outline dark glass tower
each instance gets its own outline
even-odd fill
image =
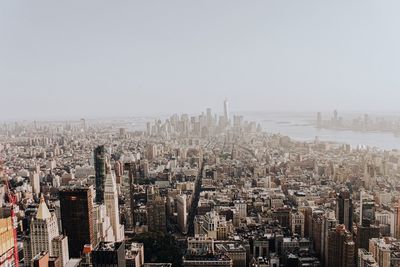
[[[69,253],[72,258],[80,258],[84,245],[89,244],[94,245],[94,228],[92,214],[93,214],[92,187],[68,187],[59,191],[61,218],[63,231],[68,237],[68,245]]]
[[[106,177],[106,151],[103,144],[100,146],[96,147],[94,151],[94,162],[95,170],[96,202],[99,203],[103,203],[104,201],[104,185]]]
[[[339,224],[344,224],[346,228],[348,231],[352,231],[353,217],[353,206],[351,197],[349,191],[345,189],[342,189],[339,194],[337,201],[337,218],[339,222]]]

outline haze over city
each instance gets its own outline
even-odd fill
[[[400,70],[400,38],[397,33],[400,22],[398,1],[253,1],[249,2],[237,1],[41,1],[3,1],[0,5],[0,89],[1,93],[0,120],[19,119],[68,119],[86,117],[150,115],[179,112],[196,113],[209,106],[220,113],[222,100],[227,96],[232,105],[232,112],[257,111],[331,111],[335,109],[342,111],[378,112],[399,111],[400,83],[397,77]]]
[[[400,1],[344,0],[264,0],[244,1],[230,0],[144,0],[58,0],[12,1],[0,2],[0,267],[370,267],[400,267],[400,67]]]

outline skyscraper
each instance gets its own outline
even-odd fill
[[[360,225],[367,227],[368,226],[375,223],[375,202],[372,196],[367,194],[363,191],[361,191],[360,194]]]
[[[103,241],[110,242],[114,242],[115,240],[114,232],[113,231],[110,218],[107,214],[106,207],[104,204],[99,204],[95,203],[93,206],[93,210],[94,230],[94,235],[95,243],[93,244],[97,244]]]
[[[83,252],[84,245],[89,244],[94,245],[94,233],[92,216],[93,212],[92,187],[67,187],[60,190],[59,194],[61,209],[61,215],[63,231],[68,237],[68,247],[70,256],[74,258],[80,257],[82,250]]]
[[[123,237],[122,233],[121,232],[121,227],[119,219],[119,215],[118,196],[115,178],[113,174],[110,171],[106,176],[105,188],[104,195],[104,200],[107,214],[110,218],[111,223],[116,241],[122,241]]]
[[[396,211],[395,216],[395,238],[400,239],[400,200],[398,200],[398,202],[396,206],[395,207],[395,213]]]
[[[106,151],[104,145],[100,146],[96,147],[94,151],[94,156],[95,178],[96,200],[97,203],[103,203],[104,201],[104,185],[106,177]]]
[[[339,224],[343,224],[345,225],[347,230],[352,231],[353,215],[353,206],[351,197],[349,191],[345,189],[342,189],[339,194],[338,198],[337,199],[336,216],[339,222]]]
[[[225,99],[224,102],[224,116],[226,120],[226,123],[230,122],[229,121],[229,104],[227,99]]]
[[[52,256],[54,256],[59,257],[61,262],[61,266],[65,266],[69,260],[68,240],[67,236],[61,235],[59,235],[52,240],[52,248],[53,252]]]
[[[177,208],[178,224],[180,231],[185,234],[187,233],[187,203],[186,199],[187,199],[185,194],[183,194],[177,196]]]
[[[158,188],[153,187],[155,186],[150,186],[148,189],[147,195],[148,199],[147,203],[148,219],[148,225],[149,231],[158,232],[166,232],[166,214],[165,199],[159,195]]]
[[[355,257],[356,253],[355,248],[355,243],[353,242],[352,235],[345,227],[344,225],[337,225],[336,228],[331,229],[328,234],[328,266],[343,267],[355,267]]]
[[[0,245],[1,243],[0,250],[0,266],[18,266],[18,262],[16,261],[15,252],[14,248],[16,244],[16,240],[14,240],[14,235],[13,220],[11,216],[4,218],[0,217],[0,241],[1,239]]]
[[[59,235],[58,221],[54,212],[51,214],[48,208],[42,195],[36,216],[36,217],[32,219],[30,226],[31,249],[33,257],[43,251],[48,251],[53,256],[52,240]]]

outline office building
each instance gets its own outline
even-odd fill
[[[344,225],[337,225],[336,228],[330,230],[328,234],[328,266],[343,267],[355,267],[355,258],[356,254],[355,248],[355,244],[353,241],[351,233],[348,231]]]
[[[337,197],[336,217],[338,220],[339,224],[343,224],[345,225],[347,230],[352,231],[353,219],[353,206],[351,197],[349,191],[345,189],[342,189],[339,194],[338,199]]]
[[[106,152],[104,145],[103,145],[96,147],[94,151],[94,156],[95,178],[96,200],[97,203],[103,203],[104,201],[104,186],[106,178],[107,163]]]
[[[93,207],[94,233],[94,237],[95,241],[94,244],[96,245],[101,242],[114,242],[115,238],[110,218],[107,214],[106,210],[106,206],[103,204],[94,204]]]
[[[67,187],[62,189],[59,193],[61,209],[61,216],[63,229],[63,233],[68,236],[68,243],[69,253],[72,258],[79,258],[86,244],[94,244],[95,240],[94,238],[93,219],[93,206],[92,187],[77,187]]]
[[[43,251],[48,251],[50,255],[54,255],[53,254],[52,240],[59,235],[58,222],[55,212],[51,213],[48,208],[46,204],[43,196],[41,196],[36,216],[32,220],[30,226],[31,249],[32,255],[36,255]]]
[[[125,248],[126,248],[125,254],[126,266],[128,267],[132,267],[143,266],[144,262],[144,245],[141,243],[136,243],[134,242],[130,244],[126,244]]]
[[[229,121],[229,104],[227,99],[225,99],[224,102],[224,117],[226,121],[227,124]]]
[[[98,246],[93,250],[91,255],[92,259],[92,263],[93,267],[126,267],[125,254],[125,242],[100,242]]]
[[[11,217],[7,217],[5,218],[0,218],[0,245],[1,243],[0,250],[0,266],[15,266],[16,262],[15,261],[15,252],[14,247],[15,243],[14,236],[14,231]]]
[[[122,241],[124,236],[123,229],[121,229],[122,226],[120,225],[119,216],[118,195],[115,178],[113,173],[109,172],[106,176],[105,186],[104,191],[104,203],[106,207],[106,211],[108,216],[109,216],[114,235],[116,241]]]
[[[300,237],[304,237],[305,221],[305,217],[303,213],[298,211],[294,211],[290,214],[291,230],[292,234],[296,234],[300,236]]]
[[[184,194],[180,195],[178,195],[176,199],[177,199],[177,216],[178,226],[180,230],[183,234],[186,234],[187,232],[187,196]]]
[[[52,255],[50,256],[54,256],[59,258],[61,266],[65,266],[69,261],[69,254],[68,241],[68,237],[64,235],[60,235],[52,239]]]
[[[149,231],[158,232],[166,232],[166,212],[165,201],[164,197],[161,197],[157,188],[153,186],[149,186],[147,194],[147,213],[148,217],[147,222]]]

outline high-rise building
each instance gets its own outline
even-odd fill
[[[30,266],[31,264],[32,255],[31,246],[31,241],[30,236],[24,236],[23,239],[23,257],[25,265],[26,266]]]
[[[63,231],[68,237],[68,247],[70,256],[74,258],[80,257],[84,247],[87,243],[93,245],[95,241],[94,236],[93,217],[93,199],[92,195],[93,187],[67,187],[60,190],[59,194],[61,210],[61,215]]]
[[[0,251],[0,266],[17,266],[15,265],[19,263],[16,263],[14,255],[15,252],[14,249],[15,242],[14,237],[14,231],[12,217],[9,217],[5,218],[0,218],[0,238],[1,242]]]
[[[53,253],[52,256],[58,257],[60,258],[61,266],[65,266],[68,263],[69,259],[68,240],[67,236],[63,235],[59,235],[52,240],[52,249]]]
[[[37,196],[39,196],[40,192],[40,182],[39,173],[35,171],[32,171],[30,174],[29,178],[31,186],[32,186],[32,192]]]
[[[114,242],[115,238],[110,218],[107,214],[106,210],[106,206],[103,204],[94,204],[93,209],[94,231],[94,237],[95,241],[94,244],[96,245],[101,242]]]
[[[395,237],[398,239],[400,239],[400,198],[396,206],[395,207]]]
[[[106,177],[106,169],[107,165],[106,150],[103,144],[100,146],[96,147],[94,151],[94,155],[95,177],[96,200],[97,203],[103,203],[104,199],[104,185]]]
[[[367,226],[359,225],[357,223],[357,227],[355,229],[354,233],[356,244],[357,249],[363,248],[364,249],[368,249],[369,247],[369,240],[373,238],[378,238],[380,235],[380,230],[379,226],[371,225]]]
[[[300,237],[304,237],[305,219],[304,215],[302,212],[296,211],[294,213],[293,211],[290,215],[291,228],[292,234],[296,234],[300,236]]]
[[[149,144],[148,146],[147,144],[146,151],[146,156],[149,161],[153,160],[156,156],[157,158],[157,148],[155,144]]]
[[[349,191],[345,189],[342,189],[339,194],[338,199],[337,197],[336,217],[338,220],[339,224],[343,224],[345,225],[347,230],[352,231],[353,219],[353,206],[351,197]]]
[[[91,257],[92,255],[92,263],[93,267],[103,267],[107,266],[120,267],[126,267],[125,254],[125,242],[101,242],[92,252]]]
[[[166,212],[165,201],[164,197],[161,197],[158,191],[158,189],[153,186],[148,187],[147,198],[148,198],[147,203],[148,220],[147,220],[149,231],[158,232],[166,232]]]
[[[328,234],[328,266],[343,267],[355,267],[355,257],[356,253],[355,248],[355,243],[353,242],[352,235],[346,228],[344,225],[337,225],[336,228],[330,230]]]
[[[373,238],[369,240],[369,251],[375,260],[377,264],[376,266],[382,267],[386,267],[395,266],[396,264],[394,262],[398,262],[398,257],[397,254],[399,252],[395,252],[398,249],[391,250],[393,249],[393,245],[391,241],[387,238]],[[397,258],[392,264],[391,260],[393,254],[393,258]],[[394,239],[394,243],[398,243],[396,239]]]
[[[358,256],[357,267],[379,267],[379,266],[376,262],[371,252],[368,251],[364,249],[358,249]]]
[[[183,234],[186,234],[187,232],[187,198],[185,194],[183,194],[177,196],[177,214],[178,226],[180,230]]]
[[[123,239],[123,230],[121,230],[121,227],[119,219],[119,215],[118,196],[115,178],[113,174],[110,171],[106,176],[105,186],[104,191],[104,201],[106,208],[107,215],[110,217],[110,220],[114,235],[116,241],[122,241]]]
[[[124,173],[123,165],[121,161],[116,161],[114,165],[114,169],[116,178],[116,183],[119,184],[121,183],[121,178]]]
[[[125,253],[126,265],[128,267],[132,267],[143,266],[144,262],[144,247],[143,243],[136,243],[132,242],[134,243],[128,244],[126,246],[126,255]]]
[[[373,196],[369,195],[362,191],[360,193],[360,225],[364,226],[365,227],[370,226],[370,225],[375,223],[375,202],[373,198]]]
[[[53,254],[52,240],[59,235],[58,221],[54,212],[52,214],[49,210],[46,204],[43,196],[41,196],[36,216],[32,220],[30,224],[31,249],[33,257],[43,251],[48,251],[52,256]]]
[[[226,121],[227,124],[229,121],[229,104],[227,99],[225,99],[224,102],[224,117]]]

